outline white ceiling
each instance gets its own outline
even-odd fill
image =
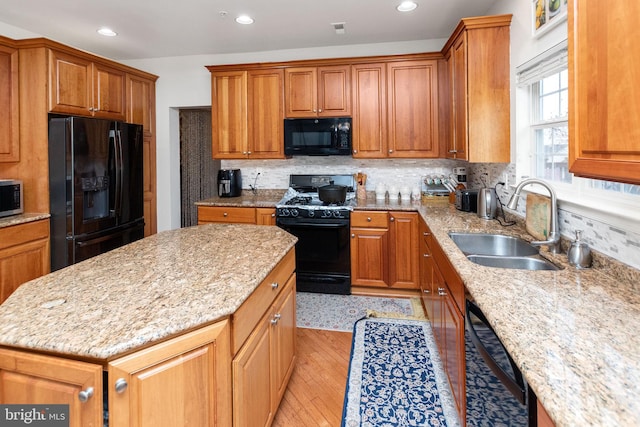
[[[416,0],[420,7],[409,13],[399,13],[395,8],[401,0],[141,0],[1,0],[0,21],[74,47],[117,60],[189,55],[249,52],[315,47],[435,39],[447,39],[461,17],[485,15],[496,0]],[[248,14],[255,19],[254,25],[239,25],[234,20],[238,14]],[[116,38],[97,35],[96,29],[107,25],[119,34]],[[345,22],[345,34],[337,35],[331,23]],[[226,11],[227,15],[222,17],[220,11]]]

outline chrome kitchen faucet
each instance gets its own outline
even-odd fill
[[[528,178],[519,183],[507,205],[508,208],[514,210],[517,208],[521,190],[526,186],[532,184],[539,184],[547,189],[551,198],[551,208],[550,231],[548,236],[548,240],[540,241],[532,241],[531,244],[536,246],[547,245],[550,252],[555,254],[560,253],[560,235],[558,225],[557,200],[556,194],[552,187],[549,184],[542,180],[534,178]]]

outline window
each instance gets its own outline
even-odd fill
[[[531,152],[532,163],[530,167],[531,176],[558,183],[572,184],[576,180],[569,171],[568,134],[568,71],[566,68],[533,82],[529,87],[530,113],[530,124],[533,142]],[[640,186],[593,179],[578,179],[585,187],[596,190],[635,195],[640,195]]]
[[[543,179],[568,183],[572,183],[572,175],[568,171],[568,71],[564,69],[531,84],[530,88],[531,110],[531,126],[534,144],[532,152],[532,175]]]
[[[569,172],[568,121],[569,106],[568,101],[568,57],[566,40],[517,68],[516,115],[517,130],[516,167],[517,182],[526,177],[534,177],[550,181],[565,209],[594,217],[607,218],[611,219],[611,215],[632,219],[635,225],[626,228],[640,231],[640,226],[635,219],[637,211],[640,207],[640,186],[578,177]],[[594,214],[598,210],[602,215]]]

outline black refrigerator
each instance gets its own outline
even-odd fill
[[[102,119],[49,116],[49,167],[51,230],[51,272],[116,248],[144,237],[143,200],[143,151],[142,126]]]

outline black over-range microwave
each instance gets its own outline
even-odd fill
[[[351,155],[352,142],[351,139],[352,118],[343,118],[290,119],[284,119],[284,149],[285,155]]]

